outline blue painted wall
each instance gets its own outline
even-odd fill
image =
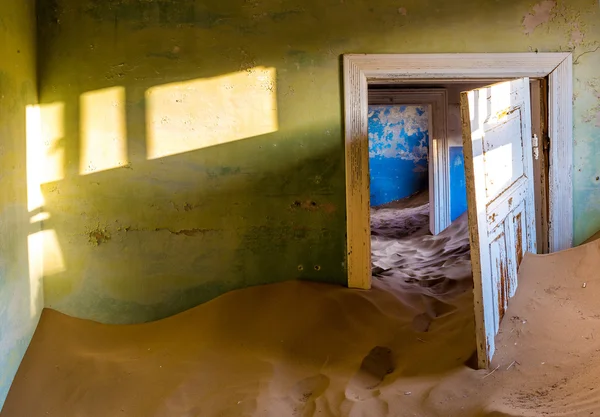
[[[464,166],[464,160],[463,147],[459,146],[449,148],[450,181],[451,220],[453,221],[465,212],[467,208],[465,171]]]
[[[415,193],[428,188],[428,152],[429,138],[428,131],[429,121],[428,108],[421,106],[375,105],[369,107],[369,125],[370,200],[373,207],[407,197]]]

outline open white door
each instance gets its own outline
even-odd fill
[[[495,350],[494,340],[510,299],[517,289],[517,269],[526,251],[536,253],[534,194],[532,167],[531,116],[529,79],[519,79],[461,93],[461,108],[471,252],[473,275],[478,361],[480,368],[488,367]]]

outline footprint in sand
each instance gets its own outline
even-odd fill
[[[435,298],[430,296],[424,295],[423,298],[423,303],[425,307],[427,314],[432,318],[440,318],[448,315],[452,313],[457,310],[456,306],[446,303]]]
[[[359,369],[349,382],[346,391],[346,398],[355,401],[361,401],[378,396],[380,391],[375,388],[380,386],[386,376],[395,370],[392,352],[389,348],[385,347],[375,346],[363,360]]]
[[[455,306],[448,304],[429,296],[422,296],[423,302],[426,312],[419,314],[413,318],[412,325],[413,329],[417,332],[428,332],[432,321],[437,318],[441,318],[450,314],[456,310]]]
[[[288,402],[292,411],[292,415],[300,417],[309,416],[313,416],[316,408],[315,400],[322,395],[328,388],[331,380],[326,376],[322,374],[319,374],[314,376],[303,379],[297,382],[292,388],[288,397]]]
[[[432,321],[431,317],[426,313],[421,313],[423,314],[416,315],[413,319],[412,324],[413,330],[417,332],[422,333],[428,332],[430,326]]]

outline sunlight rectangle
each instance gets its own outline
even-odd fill
[[[58,239],[57,234],[55,230],[44,230],[37,233],[43,236],[42,243],[43,241],[43,268],[44,276],[51,276],[65,271],[65,264],[63,254]]]
[[[153,87],[146,92],[147,114],[147,159],[154,159],[273,132],[278,130],[276,84],[276,68],[256,67],[248,70],[207,79],[201,79]]]
[[[28,210],[32,211],[42,206],[44,202],[40,187],[41,184],[61,180],[64,176],[64,149],[61,143],[64,133],[64,104],[60,102],[26,106],[26,141],[27,163],[27,176]]]
[[[64,136],[64,103],[59,102],[28,106],[26,110],[27,146],[27,160],[28,184],[37,187],[41,184],[62,180],[64,176],[64,147],[61,142]],[[30,194],[32,205],[28,208],[32,210],[41,206],[35,197]]]
[[[485,162],[486,176],[485,180],[486,188],[486,196],[488,199],[499,194],[503,190],[515,180],[513,169],[514,151],[511,143],[507,143],[497,148],[490,150],[485,153]]]
[[[80,166],[79,172],[83,175],[127,165],[126,119],[125,108],[125,89],[121,87],[114,87],[81,94],[80,103],[80,133],[81,143]]]
[[[40,178],[42,170],[40,165],[42,160],[42,134],[40,108],[36,105],[26,107],[26,165],[27,187],[27,206],[29,211],[32,211],[43,206],[44,201],[40,186]]]
[[[43,261],[44,232],[41,231],[31,234],[27,236],[28,250],[29,287],[29,300],[30,318],[36,317],[40,314],[44,304],[42,284],[44,268]]]

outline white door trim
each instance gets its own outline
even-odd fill
[[[572,247],[573,235],[573,201],[572,197],[573,141],[572,91],[573,87],[572,53],[485,53],[481,54],[351,54],[343,56],[344,84],[346,186],[348,287],[368,289],[371,285],[371,255],[369,205],[368,100],[368,83],[381,82],[401,82],[441,80],[477,80],[549,77],[549,128],[550,144],[549,201],[549,250],[552,252]]]
[[[433,89],[399,89],[369,90],[368,95],[368,104],[373,105],[427,105],[431,107],[430,120],[431,127],[429,135],[429,172],[430,230],[435,236],[450,225],[450,209],[448,152],[447,129],[447,113],[448,107],[447,90],[435,88]]]

